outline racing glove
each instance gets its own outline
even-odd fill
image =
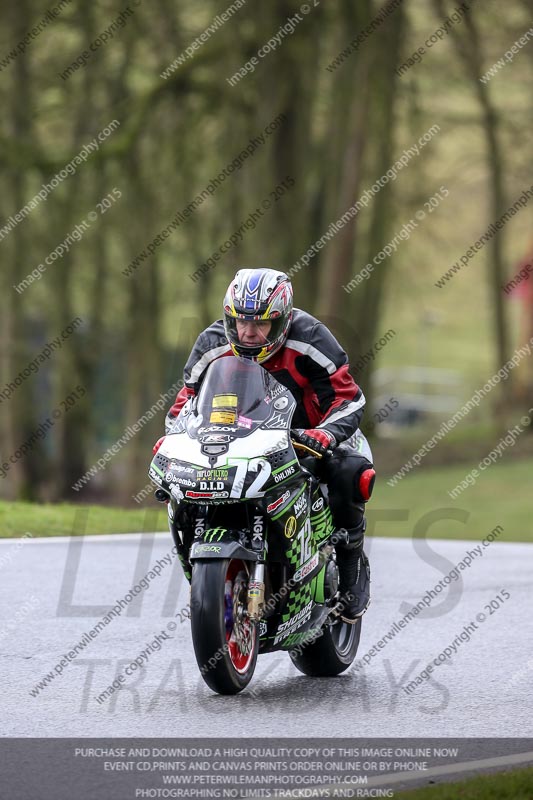
[[[296,448],[308,451],[312,455],[319,458],[323,457],[328,451],[333,450],[337,443],[335,436],[325,429],[291,429],[291,437]]]

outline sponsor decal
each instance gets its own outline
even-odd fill
[[[251,429],[253,423],[253,419],[240,415],[239,415],[237,419],[237,423],[239,427],[244,427],[248,429]]]
[[[317,552],[314,556],[295,572],[292,580],[300,581],[304,578],[311,572],[315,569],[319,562],[319,553]]]
[[[263,538],[264,524],[263,515],[254,515],[253,532],[253,538],[252,545],[257,544],[261,545]]]
[[[185,494],[186,497],[192,499],[218,499],[227,498],[229,493],[225,491],[211,491],[197,492],[188,490]]]
[[[203,537],[205,530],[206,520],[203,516],[196,521],[195,531],[194,532],[195,537],[199,537],[203,538]]]
[[[192,487],[196,486],[196,481],[191,481],[191,480],[187,478],[183,478],[179,476],[175,476],[174,480],[177,484],[178,483],[183,486],[187,486]]]
[[[276,636],[274,642],[276,644],[286,638],[296,628],[308,621],[311,616],[313,601],[311,601],[293,617],[280,625],[277,630]]]
[[[213,397],[212,408],[228,408],[237,407],[238,402],[238,398],[236,394],[225,394],[221,395],[216,395]]]
[[[263,589],[264,584],[260,581],[254,580],[249,580],[248,597],[259,597]]]
[[[279,411],[286,409],[289,404],[289,400],[287,396],[283,396],[276,400],[273,404],[274,408]]]
[[[150,468],[149,473],[149,477],[154,480],[154,481],[160,485],[164,484],[162,479],[156,472],[153,468]]]
[[[171,491],[171,495],[179,502],[183,499],[184,495],[180,488],[176,485],[172,485],[170,491]],[[169,507],[170,509],[170,504]]]
[[[231,432],[235,433],[239,432],[239,427],[223,426],[214,425],[211,426],[199,428],[198,433],[199,434],[214,432],[220,433],[221,432]],[[230,438],[227,439],[230,440]]]
[[[316,512],[320,511],[324,506],[324,499],[321,497],[315,501],[312,506],[312,511]]]
[[[224,489],[225,481],[199,481],[199,485],[198,488],[202,491],[219,491]]]
[[[187,474],[193,474],[197,471],[190,467],[185,466],[176,462],[177,461],[171,461],[168,466],[168,470],[175,470]]]
[[[307,500],[305,492],[296,500],[293,507],[293,511],[298,519],[301,514],[307,511]]]
[[[207,444],[208,443],[227,443],[231,441],[231,436],[224,434],[212,434],[207,436],[202,437],[202,441]]]
[[[210,423],[215,423],[230,424],[235,423],[236,413],[232,411],[212,411],[209,419]]]
[[[270,396],[272,400],[273,400],[283,394],[287,391],[287,388],[281,384],[278,383],[278,385],[273,387],[270,392]]]
[[[259,635],[260,637],[267,634],[268,626],[266,622],[262,621],[259,624]]]
[[[295,516],[290,516],[285,523],[284,534],[286,538],[291,539],[294,535],[297,529],[297,525]]]
[[[267,513],[271,513],[281,506],[290,496],[290,492],[287,490],[282,496],[267,506]]]
[[[194,544],[194,554],[201,552],[214,552],[218,553],[222,550],[220,546],[201,544]]]
[[[218,480],[227,480],[229,472],[227,468],[223,469],[205,469],[197,471],[197,479]]]
[[[296,468],[294,464],[293,464],[273,476],[275,483],[278,483],[292,475],[296,473]]]
[[[213,528],[215,529],[210,529],[206,531],[205,536],[205,541],[213,542],[214,541],[220,541],[224,536],[226,529],[224,528]]]

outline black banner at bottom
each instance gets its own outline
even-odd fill
[[[392,797],[406,787],[459,779],[478,773],[533,764],[533,739],[406,739],[326,739],[309,738],[263,739],[256,738],[148,739],[119,738],[43,739],[20,738],[0,740],[0,798],[7,800],[127,800],[169,798],[367,798]]]

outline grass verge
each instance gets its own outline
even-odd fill
[[[533,796],[533,767],[509,772],[481,776],[471,779],[455,783],[443,784],[402,792],[395,792],[394,796],[402,800],[531,800]]]

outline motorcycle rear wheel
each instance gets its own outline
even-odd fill
[[[248,574],[244,562],[238,559],[195,561],[192,572],[191,589],[191,624],[193,644],[198,665],[203,678],[209,687],[218,694],[231,695],[240,692],[247,686],[254,674],[259,646],[258,626],[250,622],[247,613],[247,596]]]
[[[289,651],[292,662],[303,673],[312,677],[332,677],[340,674],[349,668],[355,658],[359,644],[361,632],[361,617],[354,625],[346,623],[340,620],[331,625],[325,625],[321,636],[306,646]]]

